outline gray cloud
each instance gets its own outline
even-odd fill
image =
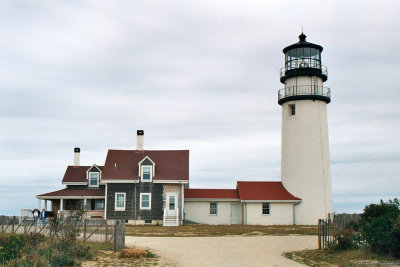
[[[329,69],[329,79],[326,85],[332,89],[332,102],[328,107],[332,178],[335,211],[359,211],[370,202],[399,196],[400,145],[398,141],[400,108],[397,104],[400,92],[397,88],[397,74],[400,70],[399,38],[394,34],[400,26],[397,1],[387,1],[383,4],[360,1],[340,1],[272,2],[208,1],[199,3],[183,1],[109,2],[67,2],[5,1],[0,4],[0,100],[0,182],[4,185],[0,194],[0,213],[17,214],[20,208],[31,207],[36,204],[35,195],[61,188],[61,180],[67,165],[72,163],[72,150],[75,145],[82,148],[82,164],[104,164],[107,148],[131,149],[135,147],[135,129],[144,129],[146,149],[190,149],[191,187],[234,188],[236,180],[280,180],[280,135],[281,111],[277,101],[277,90],[284,86],[279,83],[278,70],[284,65],[282,48],[295,42],[303,25],[309,41],[324,45],[323,62]]]

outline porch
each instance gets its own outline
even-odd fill
[[[44,209],[47,211],[52,211],[52,215],[62,214],[66,216],[70,215],[71,211],[80,208],[84,208],[86,212],[84,216],[88,219],[104,219],[105,201],[105,195],[104,190],[100,189],[71,189],[67,188],[61,190],[37,196],[38,202],[38,209],[42,211],[42,200],[44,203]],[[49,201],[51,209],[48,207]]]

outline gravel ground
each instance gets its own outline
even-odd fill
[[[126,246],[148,248],[161,257],[159,264],[162,266],[249,266],[305,266],[281,256],[283,252],[317,248],[317,236],[235,236],[213,237],[140,237],[126,236]]]

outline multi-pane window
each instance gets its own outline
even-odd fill
[[[169,203],[168,201],[169,205],[169,210],[175,210],[175,196],[169,196]]]
[[[210,205],[210,215],[217,215],[217,203],[215,202],[211,202]]]
[[[116,193],[115,196],[115,210],[120,211],[126,210],[125,209],[125,199],[126,193]]]
[[[151,179],[152,167],[150,166],[142,166],[142,181],[151,181]]]
[[[98,187],[99,179],[99,173],[97,172],[90,172],[89,175],[89,187]]]
[[[265,215],[269,215],[270,213],[270,203],[262,203],[262,214]]]
[[[151,209],[151,193],[141,193],[140,196],[140,209]]]

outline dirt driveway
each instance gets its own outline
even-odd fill
[[[317,236],[235,236],[213,237],[142,237],[126,236],[126,245],[147,248],[149,248],[162,257],[160,265],[172,266],[167,263],[179,266],[281,266],[304,266],[281,256],[283,252],[307,249],[317,249]]]

